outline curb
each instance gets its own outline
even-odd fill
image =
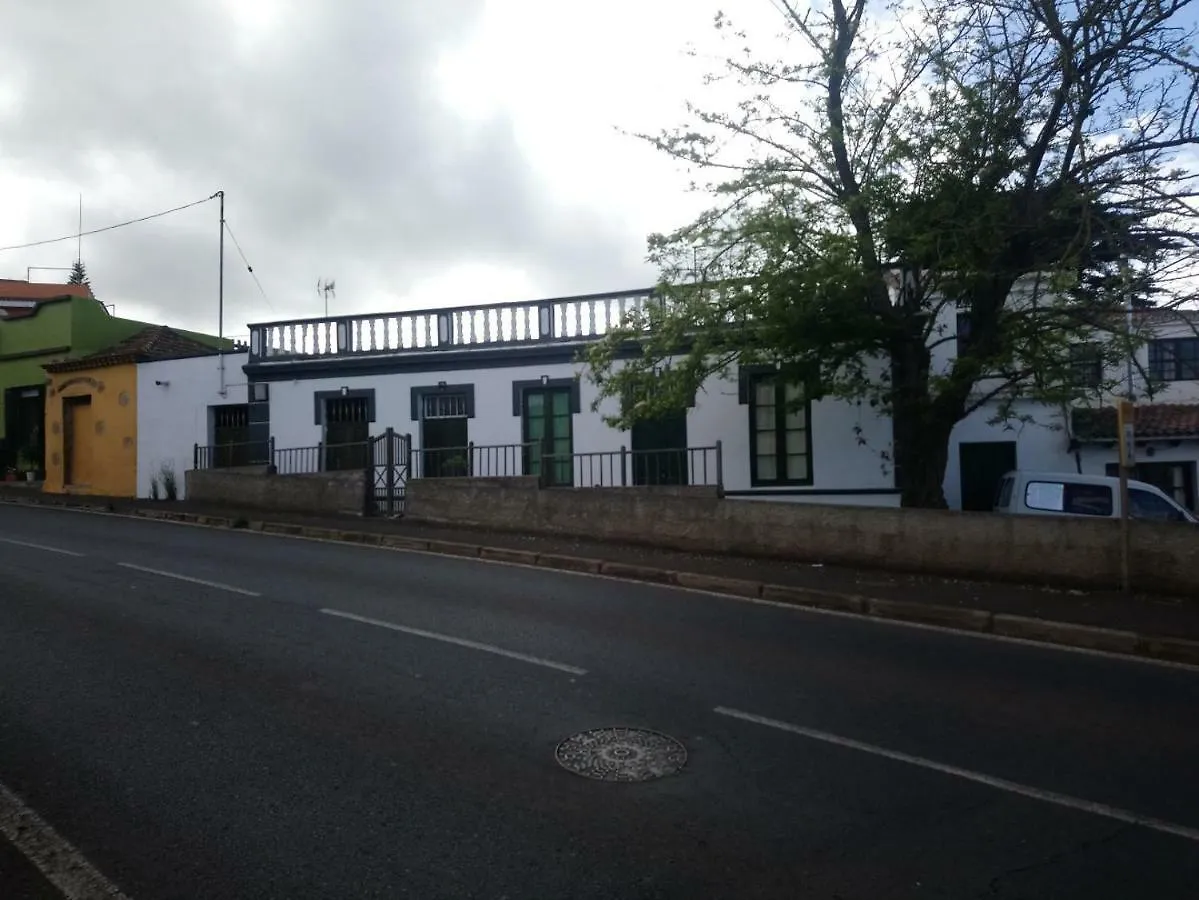
[[[1007,638],[1165,662],[1199,666],[1199,641],[993,612],[989,610],[918,603],[758,582],[591,558],[349,530],[157,510],[135,509],[126,513],[110,513],[107,506],[54,503],[0,498],[0,504],[81,510],[233,530],[240,529],[263,533],[476,559],[657,584],[857,616],[919,624],[965,632],[990,634]]]

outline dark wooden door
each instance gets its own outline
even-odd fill
[[[984,511],[993,511],[999,484],[1004,474],[1017,468],[1017,444],[1013,441],[997,441],[993,442],[967,442],[959,444],[961,500],[963,510]]]
[[[689,483],[686,409],[654,419],[636,422],[631,428],[632,485],[685,485]]]

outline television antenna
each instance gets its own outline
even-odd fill
[[[318,295],[323,295],[324,299],[324,305],[325,317],[328,317],[329,313],[328,303],[330,294],[335,298],[336,294],[335,288],[336,284],[335,280],[318,279],[317,286]]]

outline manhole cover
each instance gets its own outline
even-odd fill
[[[683,745],[671,737],[648,730],[625,728],[606,728],[585,731],[568,738],[558,745],[555,752],[556,760],[567,770],[592,779],[614,782],[639,782],[665,777],[679,771],[687,761],[687,753]]]

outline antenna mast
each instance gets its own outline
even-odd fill
[[[336,283],[335,280],[328,280],[318,279],[317,288],[318,294],[323,294],[324,300],[324,314],[326,318],[329,316],[329,297],[331,294],[336,297],[335,287]]]

